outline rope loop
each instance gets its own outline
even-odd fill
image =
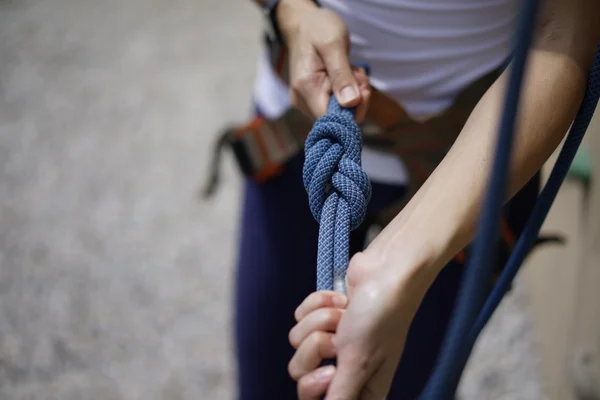
[[[340,199],[344,199],[350,208],[350,230],[356,229],[364,219],[368,203],[371,196],[371,187],[367,175],[362,168],[360,159],[362,144],[360,130],[354,119],[354,111],[340,106],[332,95],[327,113],[316,121],[305,142],[305,160],[303,172],[304,185],[309,197],[309,205],[314,218],[320,223],[322,216],[323,207],[328,196],[335,192]]]

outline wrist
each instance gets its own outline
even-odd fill
[[[431,285],[439,273],[447,263],[455,254],[452,249],[451,241],[452,236],[445,229],[428,229],[435,224],[421,223],[428,218],[412,214],[407,206],[368,246],[364,252],[378,265],[387,270],[387,274],[391,277],[400,285],[420,286],[427,288]],[[416,224],[415,221],[422,221]]]
[[[398,301],[404,303],[409,299],[415,300],[417,305],[433,283],[440,269],[436,267],[437,258],[433,250],[422,245],[416,246],[407,241],[387,245],[380,241],[371,243],[364,251],[356,254],[350,261],[347,279],[348,287],[356,287],[374,277],[384,277],[385,285],[395,294]]]
[[[289,42],[292,37],[296,34],[299,28],[301,19],[306,13],[311,12],[318,8],[317,4],[312,0],[280,0],[275,11],[275,17],[281,33],[285,41]]]
[[[449,168],[438,167],[429,179],[413,197],[403,209],[380,233],[369,245],[369,249],[380,254],[391,264],[401,263],[404,259],[419,269],[418,273],[426,274],[435,278],[448,262],[462,249],[469,243],[472,238],[478,212],[477,202],[478,200],[477,191],[472,189],[470,194],[463,190],[457,191],[460,186],[455,185],[448,187],[447,181],[457,182],[445,176]]]

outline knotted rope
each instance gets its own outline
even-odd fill
[[[317,290],[333,290],[344,292],[345,275],[349,259],[349,240],[350,232],[358,227],[365,217],[367,206],[371,196],[371,188],[368,177],[361,166],[361,157],[362,141],[359,127],[354,120],[354,110],[341,107],[332,95],[326,114],[317,120],[307,138],[305,145],[305,159],[303,171],[304,186],[308,194],[310,209],[319,226],[317,265]]]
[[[584,99],[551,175],[539,198],[531,216],[504,270],[490,296],[486,298],[485,289],[489,281],[491,261],[495,253],[493,247],[497,234],[508,174],[516,114],[527,52],[531,42],[538,0],[527,0],[523,4],[516,40],[515,57],[513,64],[488,195],[481,220],[472,258],[466,268],[454,313],[434,371],[420,396],[421,400],[453,399],[463,370],[478,335],[497,307],[536,238],[592,118],[600,96],[600,45],[591,70]],[[349,255],[349,233],[363,221],[371,194],[371,188],[366,174],[360,166],[361,142],[360,131],[353,118],[353,110],[341,108],[332,96],[327,114],[316,122],[306,141],[303,180],[308,193],[311,212],[320,225],[317,265],[317,290],[329,290],[344,291],[344,281]]]

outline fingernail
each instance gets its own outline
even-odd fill
[[[320,381],[326,380],[330,378],[334,373],[335,371],[335,367],[333,366],[328,366],[319,370],[316,374],[315,378]]]
[[[335,295],[332,300],[335,306],[339,308],[345,307],[347,303],[347,299],[345,296],[339,295]]]
[[[347,103],[352,101],[356,99],[358,95],[358,94],[354,88],[355,87],[349,86],[347,86],[341,90],[340,95],[342,103]]]

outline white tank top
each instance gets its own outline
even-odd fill
[[[351,63],[364,62],[370,65],[371,71],[370,81],[373,87],[386,93],[399,102],[412,117],[420,119],[434,115],[449,107],[458,93],[476,79],[497,67],[508,57],[519,0],[320,0],[321,6],[333,10],[343,18],[349,30],[351,45],[350,59]],[[288,90],[283,83],[270,69],[267,61],[264,57],[259,64],[255,95],[258,106],[270,117],[277,117],[289,106]],[[363,167],[373,181],[392,184],[405,184],[408,176],[404,166],[395,155],[384,154],[365,147],[363,151]]]

